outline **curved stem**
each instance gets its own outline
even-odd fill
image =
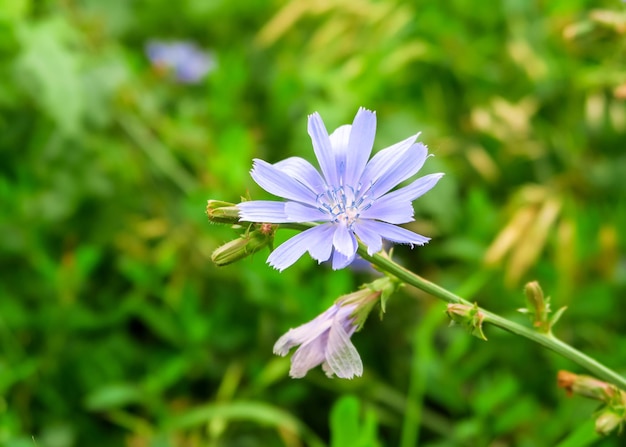
[[[626,390],[626,378],[550,334],[541,333],[524,326],[493,313],[480,308],[480,312],[484,315],[484,321],[514,334],[524,337],[541,345],[576,363],[590,372],[596,377],[616,385]],[[411,285],[449,303],[457,303],[469,305],[474,305],[453,293],[421,277],[397,264],[388,257],[381,254],[367,255],[367,248],[360,242],[358,252],[363,258],[406,283]]]

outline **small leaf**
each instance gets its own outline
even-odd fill
[[[71,34],[71,28],[65,22],[47,21],[39,24],[21,27],[18,35],[24,49],[20,56],[18,63],[18,74],[23,86],[30,94],[35,102],[54,120],[61,130],[69,134],[75,134],[80,128],[84,110],[79,72],[80,62],[76,54],[69,49],[69,45],[65,44]]]
[[[331,447],[342,447],[350,445],[354,445],[354,441],[359,437],[360,430],[359,423],[359,417],[360,405],[358,399],[353,396],[342,396],[334,405],[330,414],[331,442]]]
[[[557,323],[567,308],[567,306],[563,306],[554,313],[549,322],[550,331],[551,330],[553,326]]]
[[[126,405],[140,401],[143,394],[139,388],[133,384],[123,383],[111,384],[100,387],[86,397],[85,402],[85,406],[92,411],[100,411],[113,409],[122,407]]]

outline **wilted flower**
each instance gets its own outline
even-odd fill
[[[564,370],[558,371],[557,380],[558,386],[566,390],[569,395],[576,394],[590,398],[604,401],[608,403],[618,395],[621,403],[626,403],[626,394],[617,389],[614,385],[608,383],[587,375],[575,374]]]
[[[352,314],[356,309],[356,305],[352,304],[346,305],[334,304],[329,309],[311,321],[294,329],[290,330],[278,340],[274,346],[274,353],[281,356],[285,356],[291,348],[300,345],[292,357],[291,362],[290,376],[294,378],[304,377],[309,370],[321,364],[324,371],[330,378],[334,374],[341,378],[351,378],[362,375],[363,367],[359,354],[350,340],[351,335],[356,331],[357,327],[353,322]]]
[[[354,260],[357,249],[357,236],[367,247],[370,255],[381,250],[383,239],[398,243],[423,245],[430,239],[394,225],[412,221],[414,213],[412,202],[432,188],[443,175],[439,173],[425,176],[402,188],[391,191],[396,186],[416,174],[423,165],[428,155],[426,145],[415,142],[417,134],[379,152],[368,162],[372,150],[376,127],[376,116],[374,112],[360,108],[352,124],[341,126],[329,136],[319,113],[309,115],[308,130],[322,175],[307,161],[299,157],[292,157],[273,165],[255,158],[251,176],[266,191],[289,200],[285,202],[265,201],[248,201],[238,205],[242,221],[279,223],[302,222],[318,222],[322,223],[291,238],[271,253],[268,263],[280,271],[288,267],[307,252],[320,263],[331,258],[333,270],[343,268]]]
[[[397,281],[384,277],[364,286],[359,290],[350,294],[342,296],[326,311],[311,321],[296,328],[291,329],[274,344],[274,353],[281,356],[285,356],[291,348],[300,345],[292,357],[291,362],[290,376],[294,378],[304,377],[309,370],[321,364],[324,371],[330,377],[334,376],[351,379],[355,376],[361,376],[363,372],[363,367],[359,354],[350,339],[354,332],[362,326],[375,303],[386,293],[390,293],[398,287]]]
[[[155,41],[150,41],[146,46],[146,53],[152,64],[159,69],[171,71],[178,82],[191,84],[200,82],[209,72],[215,68],[216,64],[214,56],[210,53],[203,50],[194,43],[182,41],[167,42]]]

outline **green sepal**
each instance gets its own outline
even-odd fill
[[[476,303],[472,306],[464,304],[451,304],[446,307],[446,312],[451,321],[449,325],[459,324],[468,331],[471,335],[483,340],[488,341],[483,331],[482,326],[484,315]]]

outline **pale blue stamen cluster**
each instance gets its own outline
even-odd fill
[[[319,195],[316,200],[319,205],[318,209],[332,216],[332,222],[344,224],[350,227],[359,218],[360,214],[371,206],[371,202],[366,202],[367,196],[360,193],[361,185],[359,185],[355,191],[353,187],[349,186],[330,189]]]
[[[265,190],[286,200],[285,202],[265,201],[248,201],[238,205],[241,221],[275,223],[316,222],[320,224],[293,237],[275,249],[268,258],[268,263],[279,270],[287,268],[307,252],[320,263],[331,259],[333,269],[340,269],[350,264],[355,258],[359,241],[366,245],[370,255],[382,249],[383,239],[393,242],[422,246],[430,239],[397,226],[412,221],[414,212],[412,202],[432,188],[444,174],[431,174],[417,179],[405,187],[393,189],[417,173],[428,156],[427,147],[416,141],[416,135],[380,151],[370,159],[376,128],[376,114],[361,107],[351,125],[344,125],[329,135],[320,116],[316,113],[309,116],[308,128],[321,172],[304,159],[293,157],[273,165],[256,159],[250,175]]]

